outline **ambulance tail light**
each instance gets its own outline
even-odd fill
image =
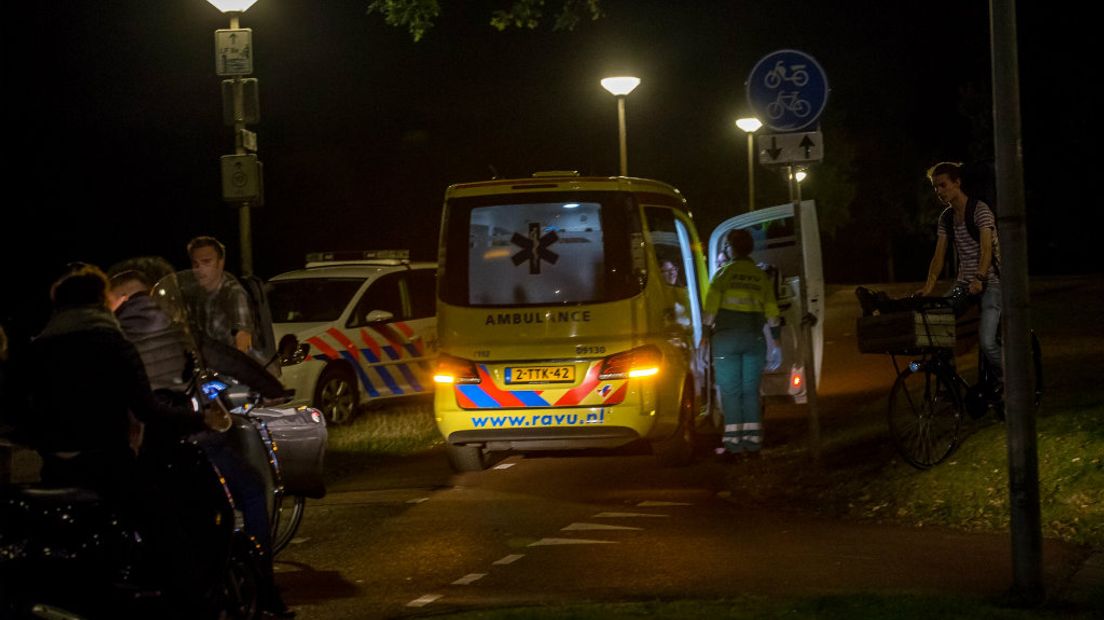
[[[469,360],[439,353],[433,378],[436,383],[447,384],[475,384],[481,382],[475,363]]]
[[[603,380],[638,378],[653,376],[659,373],[662,360],[662,353],[657,347],[649,345],[612,355],[604,358],[599,369],[598,379]]]

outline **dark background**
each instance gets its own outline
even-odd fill
[[[367,0],[314,2],[262,0],[242,16],[242,27],[252,28],[261,97],[260,158],[264,163],[266,206],[253,211],[255,271],[264,277],[301,266],[306,251],[406,247],[422,260],[435,257],[441,200],[448,184],[553,169],[573,169],[585,174],[617,174],[616,102],[597,82],[606,75],[628,72],[644,80],[628,99],[629,174],[666,180],[684,192],[704,238],[719,221],[746,210],[746,137],[732,123],[748,113],[743,82],[757,59],[776,49],[796,48],[816,56],[833,89],[822,121],[826,162],[812,170],[804,195],[821,203],[822,220],[840,223],[824,235],[825,272],[829,283],[923,279],[939,212],[922,173],[936,160],[968,161],[983,187],[991,161],[988,5],[978,1],[880,2],[861,0],[839,3],[793,0],[706,2],[604,0],[605,18],[570,31],[494,31],[487,23],[497,3],[443,0],[443,15],[421,43],[366,12]],[[185,242],[197,234],[214,234],[229,246],[228,269],[239,271],[237,213],[220,202],[219,155],[233,153],[232,130],[222,124],[220,80],[214,73],[213,31],[229,21],[204,0],[39,2],[6,7],[4,30],[8,153],[5,178],[3,289],[0,319],[19,341],[38,331],[48,314],[48,285],[68,261],[81,260],[108,266],[127,257],[154,254],[186,267]],[[1019,45],[1032,274],[1097,272],[1101,267],[1091,248],[1101,220],[1093,197],[1099,97],[1095,95],[1095,57],[1086,52],[1096,30],[1092,20],[1060,3],[1020,3]],[[761,167],[756,171],[757,207],[786,201],[782,176]]]

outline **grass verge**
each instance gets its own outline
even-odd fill
[[[367,461],[418,454],[444,444],[433,418],[432,400],[420,399],[401,402],[363,411],[352,423],[340,426],[330,426],[327,447],[327,477],[338,478],[345,472],[357,469]]]

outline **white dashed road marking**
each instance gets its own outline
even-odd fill
[[[648,501],[643,501],[637,504],[638,507],[650,507],[673,506],[689,506],[693,504],[681,502],[657,501]]]
[[[429,500],[431,498],[427,497],[419,497],[421,498],[410,499],[405,503],[416,504],[422,503]]]
[[[581,523],[577,522],[561,528],[561,531],[601,530],[641,530],[644,528],[593,523]]]
[[[597,540],[587,539],[559,538],[543,538],[535,542],[529,544],[528,547],[544,546],[563,545],[601,544],[616,544],[616,541]]]
[[[603,512],[593,515],[593,518],[624,518],[647,517],[667,517],[670,515],[662,514],[636,513],[623,512]]]
[[[492,563],[494,565],[507,565],[512,563],[524,557],[524,554],[512,554],[504,557]]]
[[[436,594],[428,594],[420,597],[407,603],[407,607],[422,607],[439,599],[443,596],[442,595]]]
[[[453,582],[452,585],[469,585],[474,582],[482,578],[488,574],[486,573],[471,573]]]
[[[497,465],[493,468],[495,469],[504,470],[512,467],[517,463],[505,463]]]

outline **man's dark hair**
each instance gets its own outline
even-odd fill
[[[110,287],[113,292],[125,288],[135,290],[141,290],[148,291],[152,288],[152,284],[147,276],[143,272],[136,270],[126,270],[115,275],[110,278]]]
[[[946,162],[939,162],[927,170],[927,177],[930,182],[936,175],[945,174],[952,181],[961,181],[962,163]]]
[[[94,265],[80,264],[72,268],[52,285],[50,294],[56,310],[85,306],[105,306],[110,283],[104,272]]]
[[[728,232],[726,236],[727,243],[732,252],[733,258],[740,258],[747,257],[752,251],[754,247],[754,241],[750,233],[743,229],[733,229]]]
[[[187,246],[187,253],[190,258],[194,250],[204,247],[211,247],[215,248],[219,259],[225,259],[225,246],[215,238],[211,236],[200,236],[192,239]]]

